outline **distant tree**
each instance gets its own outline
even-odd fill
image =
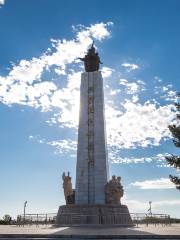
[[[4,215],[3,219],[5,223],[10,223],[11,221],[11,216],[7,214],[5,215]]]
[[[177,123],[172,125],[169,125],[169,129],[173,137],[173,142],[176,147],[180,148],[180,102],[176,103],[175,104],[177,112]],[[178,170],[180,170],[180,156],[172,155],[171,156],[167,156],[166,159],[169,165],[177,169]],[[169,175],[170,179],[175,185],[178,190],[180,190],[180,177],[176,176]],[[179,99],[180,97],[180,92],[178,95]]]

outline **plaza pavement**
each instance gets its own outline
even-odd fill
[[[26,235],[59,235],[67,236],[78,235],[91,236],[99,235],[97,236],[105,235],[103,236],[110,235],[118,236],[127,235],[175,235],[179,235],[179,240],[180,238],[180,224],[174,224],[170,226],[155,225],[157,226],[151,225],[147,226],[145,225],[141,225],[134,227],[127,228],[123,227],[113,226],[90,226],[84,227],[80,226],[76,227],[58,227],[51,225],[37,225],[39,226],[33,225],[29,226],[25,225],[23,228],[23,226],[9,225],[0,225],[0,237],[1,239],[4,234],[11,235],[23,234]]]

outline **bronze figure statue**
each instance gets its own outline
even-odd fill
[[[84,62],[85,70],[87,72],[91,72],[100,70],[99,69],[99,65],[103,63],[100,60],[100,58],[98,54],[95,49],[94,44],[95,43],[93,43],[90,49],[89,49],[87,54],[86,54],[84,58],[79,58],[80,60]]]

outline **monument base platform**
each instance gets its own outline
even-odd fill
[[[68,226],[73,225],[95,224],[95,225],[99,224],[116,225],[129,226],[133,226],[132,220],[128,209],[126,205],[62,205],[64,206],[60,206],[58,212],[56,220],[56,224],[60,225],[64,225]]]

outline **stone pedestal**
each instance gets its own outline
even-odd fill
[[[104,224],[111,225],[116,225],[114,224],[125,226],[131,226],[133,225],[131,217],[129,213],[129,211],[126,205],[101,205],[96,204],[98,205],[68,205],[60,206],[59,209],[56,220],[56,224],[60,225],[64,225],[68,226],[73,225],[99,225],[97,224],[104,225]]]

